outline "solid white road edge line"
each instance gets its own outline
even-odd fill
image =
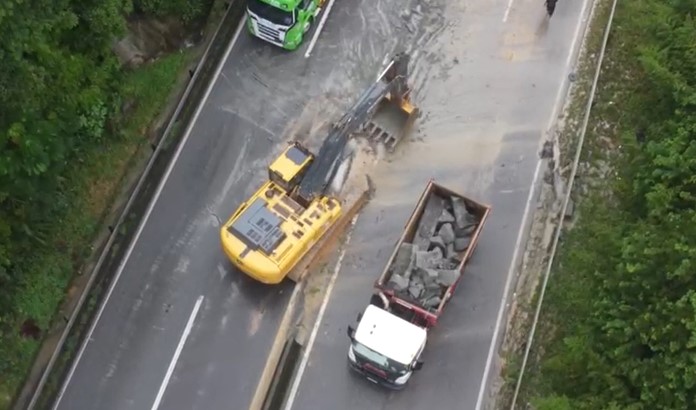
[[[570,198],[573,191],[573,184],[576,177],[579,163],[583,150],[583,146],[590,117],[598,82],[600,77],[603,61],[617,4],[617,0],[613,0],[612,6],[606,26],[592,84],[586,106],[582,124],[580,130],[580,135],[573,161],[570,175],[567,182],[565,195],[559,215],[565,215]],[[539,295],[534,317],[528,337],[519,374],[511,402],[510,409],[514,410],[522,383],[531,348],[533,344],[536,331],[548,283],[550,279],[551,272],[554,262],[554,258],[557,253],[557,248],[564,225],[560,224],[555,231],[554,237],[543,277],[543,281]],[[590,15],[591,19],[593,15],[594,7],[597,3],[594,3]]]
[[[334,2],[334,0],[330,0],[326,8],[323,12],[323,14],[319,24],[304,56],[305,58],[309,57],[314,47],[319,35],[321,32],[327,19]]]
[[[236,31],[234,36],[216,70],[212,80],[209,85],[188,126],[175,154],[170,163],[150,203],[134,237],[131,242],[128,249],[119,266],[113,281],[112,282],[93,322],[85,338],[56,399],[53,409],[57,409],[65,393],[77,366],[92,336],[93,332],[114,289],[138,240],[169,177],[179,157],[182,150],[189,138],[191,131],[197,120],[203,107],[207,101],[208,97],[217,81],[224,65],[245,24],[245,20],[243,19]]]
[[[502,21],[504,23],[506,22],[508,18],[513,5],[514,0],[509,0],[506,8],[504,14]]]
[[[342,265],[342,261],[346,252],[347,246],[350,242],[352,234],[352,229],[358,220],[359,214],[356,214],[351,222],[351,229],[347,235],[344,247],[340,254],[335,267],[317,318],[315,322],[307,345],[305,349],[299,366],[293,381],[289,396],[284,406],[284,410],[290,410],[293,404],[301,382],[303,374],[306,368],[312,348],[320,326],[334,286]]]
[[[504,291],[500,305],[493,335],[490,345],[484,372],[482,377],[475,410],[481,410],[487,388],[487,382],[491,369],[506,310],[508,295],[512,284],[512,280],[517,270],[517,261],[519,257],[526,226],[534,199],[535,188],[537,184],[543,160],[539,159],[536,166],[522,220],[518,234],[512,259],[507,275]],[[551,116],[547,125],[547,130],[552,129],[565,100],[568,90],[568,79],[569,69],[576,57],[578,42],[582,28],[587,17],[586,11],[589,0],[583,0],[583,4],[578,22],[565,64],[563,72],[563,78],[556,97]]]
[[[190,315],[187,323],[178,344],[161,385],[153,405],[152,405],[151,410],[157,410],[161,402],[163,396],[182,350],[190,333],[196,318],[202,302],[205,296],[200,295],[197,300]]]

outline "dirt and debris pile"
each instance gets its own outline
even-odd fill
[[[415,301],[427,309],[436,309],[440,304],[445,291],[458,280],[461,273],[458,268],[476,230],[479,218],[468,209],[464,199],[454,196],[447,198],[434,195],[427,202],[413,239],[412,243],[402,243],[389,270],[388,287],[394,290],[399,297]]]

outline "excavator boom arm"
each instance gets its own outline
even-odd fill
[[[373,117],[383,101],[388,98],[390,102],[399,107],[403,106],[404,100],[408,99],[409,89],[407,84],[409,55],[404,53],[398,53],[373,84],[365,91],[356,102],[331,129],[314,160],[299,186],[298,195],[304,200],[308,202],[317,196],[324,194],[334,177],[342,160],[343,151],[348,141],[354,133],[360,131]]]

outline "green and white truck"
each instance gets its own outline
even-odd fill
[[[295,50],[301,45],[307,32],[320,12],[325,0],[247,0],[247,29],[255,36],[270,43],[288,50]]]

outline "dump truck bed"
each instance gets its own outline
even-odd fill
[[[384,270],[375,285],[390,301],[390,310],[405,319],[427,327],[435,325],[439,316],[452,295],[476,246],[483,226],[490,212],[490,207],[453,191],[430,179],[406,225]]]

